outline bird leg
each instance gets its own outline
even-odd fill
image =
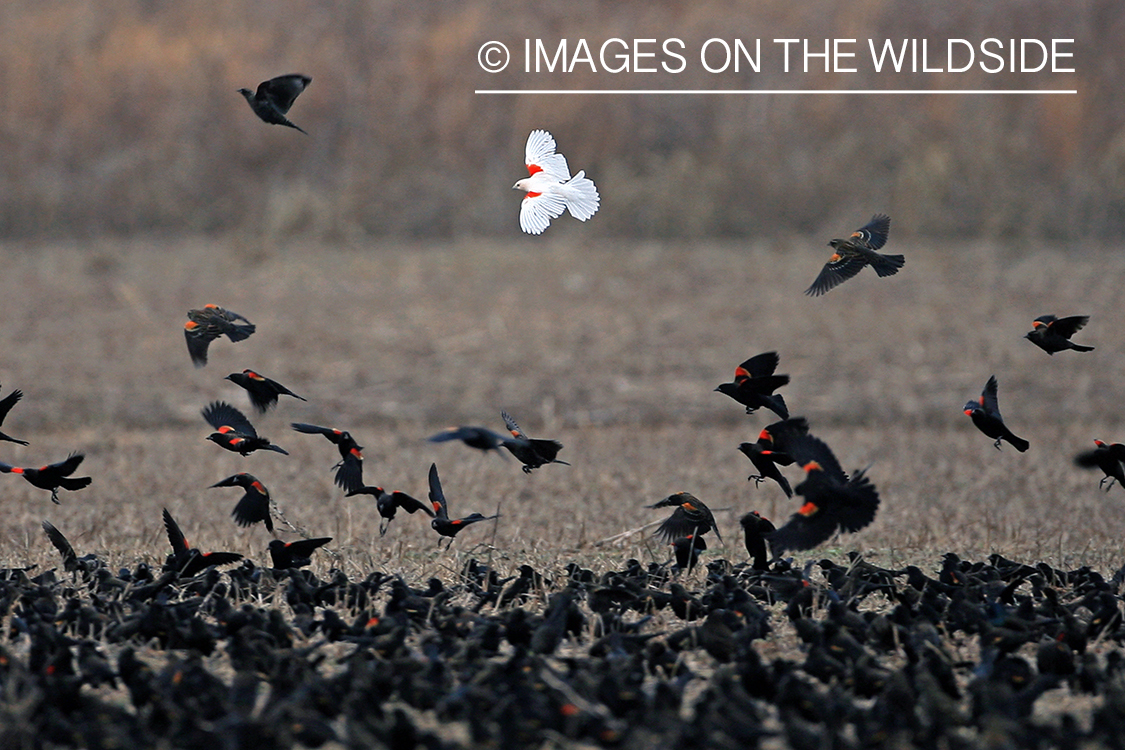
[[[759,475],[750,475],[747,481],[754,480],[755,484],[756,489],[766,477]]]
[[[998,450],[1002,450],[1001,445],[1002,440],[1001,438],[997,438],[994,443],[994,447]]]
[[[1108,493],[1116,481],[1116,477],[1110,476],[1106,476],[1100,481],[1099,485],[1100,489],[1104,483],[1108,482],[1103,489]]]
[[[537,467],[525,465],[524,464],[521,468],[525,474],[530,474],[532,470]]]
[[[58,498],[58,488],[54,488],[56,489],[52,489],[51,496],[51,501],[55,504],[61,504]]]

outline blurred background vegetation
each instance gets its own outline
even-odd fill
[[[294,2],[115,0],[8,1],[0,6],[4,106],[0,111],[0,234],[8,238],[242,231],[266,239],[288,236],[346,240],[367,237],[519,236],[512,182],[521,176],[523,143],[532,128],[551,129],[574,169],[585,168],[604,194],[596,231],[604,236],[735,237],[849,230],[877,211],[889,212],[903,234],[1053,240],[1120,237],[1125,230],[1125,5],[1117,0],[951,2],[874,0],[748,3],[726,0],[537,3],[394,0]],[[694,50],[707,38],[928,38],[1074,38],[1074,74],[875,75],[861,72],[842,80],[769,72],[717,78],[692,65],[682,76],[654,76],[654,84],[680,87],[781,88],[847,85],[854,88],[1078,88],[1078,96],[912,97],[494,97],[473,95],[473,88],[634,87],[634,80],[579,72],[565,78],[512,71],[490,77],[476,66],[476,49],[493,38],[519,49],[524,38],[681,38]],[[312,136],[259,123],[235,90],[288,71],[310,74],[314,81],[289,114]]]

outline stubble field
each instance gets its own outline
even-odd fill
[[[241,552],[264,564],[269,534],[260,526],[239,530],[228,515],[239,493],[207,486],[240,470],[258,475],[295,528],[335,539],[313,569],[402,572],[412,581],[459,570],[460,555],[488,556],[500,570],[528,561],[548,570],[574,560],[596,569],[670,557],[649,530],[598,543],[664,517],[641,506],[686,489],[716,509],[727,546],[707,553],[744,560],[736,519],[752,508],[780,523],[798,507],[775,486],[745,481],[752,467],[735,449],[773,419],[767,412],[751,415],[714,390],[749,355],[775,348],[793,381],[783,391],[793,415],[804,415],[849,471],[869,465],[883,502],[872,526],[809,554],[839,557],[854,548],[880,564],[935,567],[943,551],[978,560],[992,552],[1066,568],[1087,564],[1109,574],[1118,567],[1125,508],[1121,489],[1098,492],[1098,474],[1074,468],[1071,457],[1097,439],[1120,440],[1123,354],[1120,318],[1125,261],[1114,247],[1069,248],[891,241],[888,248],[908,257],[898,277],[878,280],[869,270],[819,300],[801,295],[829,253],[823,236],[754,243],[634,243],[592,238],[563,223],[542,241],[363,244],[342,247],[250,237],[76,241],[65,245],[4,245],[0,297],[4,302],[2,394],[19,387],[27,394],[5,421],[4,430],[32,445],[0,444],[0,461],[34,467],[83,450],[92,485],[55,505],[16,476],[0,476],[0,564],[58,564],[38,525],[49,518],[82,554],[94,551],[116,565],[162,561],[167,551],[160,508],[169,507],[196,546]],[[440,554],[426,519],[401,514],[383,539],[370,498],[346,498],[332,485],[333,445],[288,429],[292,420],[349,429],[365,448],[365,481],[425,498],[428,464],[437,462],[453,514],[501,512],[500,522],[471,528]],[[531,436],[560,439],[568,466],[547,466],[525,476],[516,461],[423,439],[449,424],[478,424],[501,430],[500,409],[510,411]],[[247,316],[259,331],[244,343],[214,342],[208,367],[193,369],[181,336],[186,309],[214,302]],[[200,409],[214,398],[227,400],[249,413],[257,429],[292,453],[239,457],[208,443]],[[999,378],[1001,409],[1011,429],[1032,442],[1027,454],[996,450],[959,410],[992,373]],[[1090,313],[1092,323],[1074,338],[1097,351],[1048,356],[1021,338],[1035,315]],[[309,403],[286,399],[266,417],[253,415],[241,390],[221,378],[248,366],[284,383]],[[283,539],[299,534],[279,522]]]

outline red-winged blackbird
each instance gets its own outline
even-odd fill
[[[676,539],[672,544],[676,560],[677,569],[684,570],[690,573],[694,568],[698,561],[699,554],[707,549],[706,540],[701,536],[690,535]]]
[[[812,435],[795,436],[790,444],[790,452],[806,473],[806,479],[795,487],[795,492],[805,498],[805,503],[783,526],[766,536],[775,557],[781,557],[786,551],[810,549],[826,541],[838,531],[855,532],[867,526],[874,519],[879,503],[879,496],[874,486],[861,469],[849,479],[826,444]]]
[[[759,408],[764,407],[774,412],[782,419],[788,419],[789,412],[782,396],[773,392],[778,388],[788,384],[790,378],[788,374],[778,375],[774,374],[779,362],[779,355],[775,352],[767,352],[747,359],[736,368],[733,382],[720,384],[715,390],[728,396],[746,407],[746,413],[751,414]]]
[[[557,459],[556,456],[563,446],[559,441],[545,439],[532,439],[525,435],[511,416],[506,412],[502,411],[501,416],[514,439],[504,439],[502,445],[506,448],[523,464],[522,469],[525,473],[529,473],[534,469],[549,463],[557,463],[570,466],[568,462]]]
[[[673,514],[658,527],[655,534],[663,537],[666,542],[672,543],[675,539],[688,536],[701,536],[709,531],[713,530],[721,544],[722,538],[710,509],[701,501],[690,493],[681,491],[671,495],[656,503],[645,507],[651,509],[666,507],[675,507]]]
[[[270,79],[259,84],[256,91],[245,88],[238,89],[238,93],[242,94],[255,114],[263,121],[269,124],[277,124],[296,129],[307,135],[305,131],[290,121],[285,116],[297,98],[311,82],[311,77],[301,74],[287,74]]]
[[[484,516],[479,513],[473,513],[466,517],[458,519],[450,519],[448,515],[447,501],[442,490],[436,464],[431,464],[429,471],[429,498],[435,515],[430,526],[441,536],[449,537],[450,541],[447,547],[451,545],[454,537],[467,526],[479,522],[498,518],[499,514]]]
[[[1105,486],[1107,493],[1116,481],[1125,488],[1125,445],[1118,443],[1108,444],[1095,438],[1094,442],[1097,447],[1092,450],[1082,452],[1075,456],[1075,464],[1084,468],[1100,468],[1105,475],[1099,482],[1099,487]]]
[[[76,491],[89,485],[92,481],[90,477],[71,477],[85,457],[83,453],[72,453],[68,458],[62,461],[37,468],[16,467],[0,462],[0,473],[10,473],[22,475],[29,483],[38,488],[51,491],[51,499],[55,504],[60,503],[57,496],[60,488],[70,491]]]
[[[305,434],[320,434],[337,446],[342,461],[332,467],[337,470],[334,481],[337,486],[349,492],[360,490],[364,486],[362,478],[363,462],[362,448],[352,437],[349,432],[332,428],[323,427],[304,423],[291,423],[292,429]]]
[[[173,549],[164,566],[165,570],[173,570],[183,577],[191,577],[213,565],[222,565],[236,562],[244,558],[241,554],[229,552],[222,552],[202,553],[197,549],[190,546],[180,528],[166,507],[163,511],[163,519],[169,541]]]
[[[426,439],[430,442],[443,442],[455,440],[460,440],[468,446],[485,452],[498,449],[505,442],[506,438],[486,428],[477,426],[460,426],[449,428]]]
[[[748,480],[754,480],[757,487],[764,479],[772,479],[778,483],[788,497],[792,497],[792,491],[789,483],[777,468],[778,465],[787,466],[793,463],[793,457],[786,452],[785,441],[795,435],[808,434],[808,424],[805,418],[799,417],[773,423],[762,430],[756,443],[744,442],[737,447],[748,458],[760,474],[748,476]]]
[[[203,308],[190,310],[186,313],[189,319],[184,328],[188,351],[195,366],[202,367],[207,364],[208,348],[211,341],[224,334],[233,342],[243,341],[256,331],[256,327],[241,315],[212,304],[207,304]]]
[[[0,400],[0,425],[2,425],[5,418],[16,403],[22,399],[23,395],[22,390],[16,389]],[[0,441],[7,441],[23,445],[29,445],[27,441],[14,438],[0,431]]]
[[[905,260],[903,255],[886,255],[875,252],[884,246],[890,230],[890,217],[884,214],[876,214],[869,223],[845,239],[832,239],[828,243],[835,251],[811,286],[805,291],[806,295],[819,296],[856,275],[865,265],[870,265],[880,277],[893,275],[903,267]]]
[[[1061,318],[1049,314],[1037,317],[1033,323],[1033,330],[1024,335],[1027,339],[1051,355],[1057,352],[1070,349],[1080,352],[1094,351],[1094,347],[1075,344],[1069,338],[1088,323],[1090,316],[1073,316]]]
[[[310,564],[312,552],[331,541],[333,538],[309,538],[286,543],[278,539],[274,539],[269,543],[268,548],[271,557],[273,570],[281,570],[304,567]]]
[[[242,487],[246,492],[236,505],[231,514],[234,518],[237,525],[241,527],[248,527],[257,522],[262,521],[269,532],[273,532],[273,524],[270,511],[270,495],[268,489],[253,475],[246,473],[238,473],[210,486],[210,488],[225,487]]]
[[[207,438],[227,450],[238,453],[245,457],[250,453],[260,449],[265,449],[288,455],[287,451],[271,443],[269,439],[259,436],[250,422],[239,410],[224,401],[214,401],[202,410],[202,416],[216,431]]]
[[[232,373],[225,378],[247,390],[250,400],[260,413],[264,413],[277,404],[279,396],[287,395],[303,401],[308,400],[294,393],[279,383],[249,369],[245,369],[240,373]]]
[[[371,486],[364,486],[357,490],[346,492],[347,497],[363,494],[375,496],[378,512],[383,519],[380,524],[380,536],[384,535],[391,522],[395,517],[397,510],[401,509],[411,514],[420,510],[433,518],[434,512],[426,504],[401,491],[388,492],[381,487]]]
[[[757,570],[768,570],[768,557],[765,536],[777,529],[773,523],[760,515],[757,511],[753,511],[743,516],[740,520],[745,536],[745,545],[748,553],[752,559],[752,567]]]
[[[970,416],[975,426],[988,437],[996,439],[994,444],[997,450],[1001,449],[1001,441],[1006,440],[1020,452],[1026,452],[1029,447],[1028,441],[1016,436],[1004,423],[998,407],[998,384],[994,375],[989,378],[979,400],[969,400],[964,407],[964,413]]]

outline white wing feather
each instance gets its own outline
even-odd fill
[[[559,217],[562,213],[566,206],[566,202],[562,196],[556,193],[541,193],[534,196],[527,196],[521,201],[520,220],[520,226],[524,232],[537,235],[542,233],[549,225],[552,219]]]
[[[553,137],[547,130],[535,130],[530,133],[525,150],[525,164],[529,169],[530,175],[532,166],[537,166],[545,173],[561,182],[569,180],[571,177],[565,157],[556,153],[556,143]]]

